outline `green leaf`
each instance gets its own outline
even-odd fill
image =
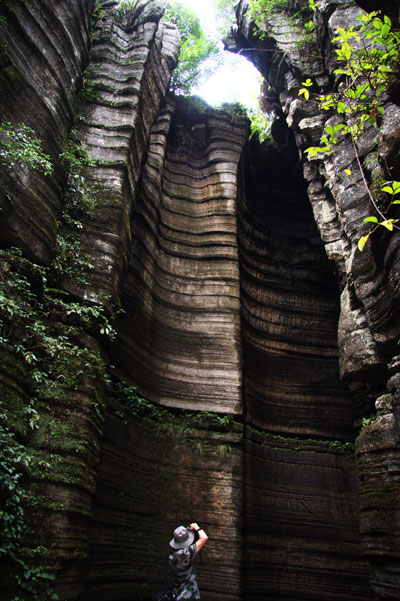
[[[394,220],[386,220],[379,223],[379,224],[383,226],[389,230],[389,231],[393,231],[393,225],[392,221]]]
[[[350,169],[345,169],[344,172],[350,176],[352,176],[352,173]]]
[[[308,100],[310,96],[309,91],[305,88],[301,88],[298,94],[299,96],[304,95],[304,97],[307,101]]]
[[[358,242],[358,249],[362,252],[369,237],[369,234],[366,235],[361,237]]]
[[[206,37],[201,27],[199,18],[192,10],[184,6],[178,1],[171,0],[167,3],[166,18],[176,25],[181,35],[181,49],[178,64],[172,75],[171,82],[171,88],[175,93],[187,95],[190,94],[191,89],[199,80],[204,73],[199,67],[207,58],[216,57],[218,53],[218,47],[215,41],[209,41]]]
[[[378,221],[377,217],[373,216],[369,217],[368,217],[363,220],[365,222],[369,222],[378,223]]]
[[[320,152],[321,149],[318,147],[310,147],[306,149],[305,152],[307,152],[309,156],[309,158],[312,158],[317,155],[319,151]]]
[[[319,153],[328,153],[331,151],[331,147],[329,146],[326,146],[322,147],[310,147],[305,150],[309,155],[309,158],[313,158],[315,156]]]

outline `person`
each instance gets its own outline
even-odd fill
[[[173,539],[170,542],[170,552],[168,558],[173,577],[173,588],[175,595],[176,601],[200,599],[200,593],[193,564],[194,560],[198,553],[207,542],[209,538],[202,528],[199,527],[197,523],[192,523],[189,527],[179,526],[174,531]],[[197,532],[198,540],[194,543]]]

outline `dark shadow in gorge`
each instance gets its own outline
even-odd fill
[[[332,600],[364,601],[371,597],[367,565],[361,558],[358,507],[358,491],[352,444],[355,434],[353,426],[352,403],[347,387],[339,380],[337,337],[339,310],[339,289],[315,224],[295,146],[288,131],[284,147],[274,143],[260,145],[251,139],[244,148],[238,206],[238,219],[244,372],[245,441],[244,446],[244,508],[243,597],[247,600]],[[343,591],[343,574],[347,574],[351,584]]]
[[[285,148],[274,144],[260,145],[252,139],[244,149],[242,169],[242,191],[239,203],[239,240],[242,306],[242,329],[245,364],[245,393],[248,423],[278,433],[346,440],[354,440],[353,420],[348,389],[339,379],[337,337],[337,328],[339,313],[339,290],[314,220],[296,151],[288,135],[288,143]]]

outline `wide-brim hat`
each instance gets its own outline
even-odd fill
[[[170,546],[175,549],[183,549],[190,546],[194,542],[195,534],[193,530],[189,528],[182,526],[178,526],[174,531],[174,538],[170,542]]]

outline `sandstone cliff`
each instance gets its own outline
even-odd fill
[[[249,56],[271,84],[278,119],[273,128],[275,140],[264,144],[249,139],[246,113],[232,105],[213,110],[201,101],[168,94],[169,77],[179,55],[179,36],[157,3],[139,0],[127,11],[118,11],[116,2],[18,0],[1,5],[0,123],[25,124],[33,130],[55,167],[49,176],[20,162],[1,165],[2,297],[0,438],[5,516],[2,589],[7,600],[18,592],[27,598],[106,601],[149,598],[162,584],[168,540],[175,525],[198,520],[211,536],[198,564],[200,586],[204,600],[354,601],[400,599],[398,563],[398,289],[397,234],[381,232],[360,254],[356,246],[370,208],[365,192],[342,172],[346,167],[356,173],[356,159],[346,138],[324,160],[308,158],[305,149],[318,139],[327,116],[298,98],[301,82],[312,76],[327,91],[332,84],[334,27],[352,24],[361,7],[353,3],[323,0],[314,15],[318,51],[298,52],[300,23],[284,12],[277,13],[261,41],[242,1],[237,8],[238,24],[227,45]],[[388,96],[380,131],[369,129],[362,139],[360,161],[378,175],[377,151],[397,173],[399,108]],[[371,11],[374,2],[359,3]]]

